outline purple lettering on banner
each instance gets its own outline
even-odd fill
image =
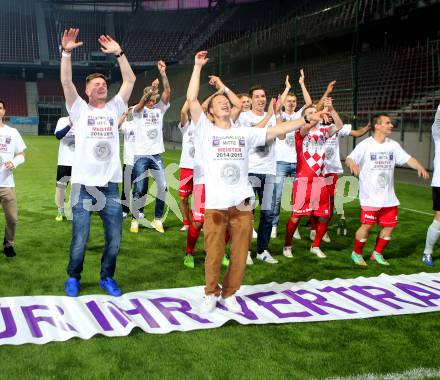
[[[111,331],[115,330],[113,328],[95,301],[90,301],[85,304],[90,311],[95,320],[96,320],[104,332],[105,331]]]
[[[299,289],[301,290],[294,291],[290,290],[286,290],[282,292],[297,302],[301,304],[311,310],[321,315],[327,315],[330,313],[315,305],[319,305],[321,306],[335,309],[349,314],[354,314],[358,312],[352,310],[346,309],[336,305],[329,303],[326,298],[319,294],[307,290]],[[305,295],[307,294],[312,295],[316,298],[314,300],[310,300],[306,298],[301,297],[301,295]]]
[[[33,337],[37,338],[41,338],[43,335],[39,325],[40,322],[45,322],[55,327],[57,327],[55,322],[53,318],[49,316],[38,316],[38,317],[34,315],[34,310],[49,310],[49,307],[45,305],[33,305],[29,306],[21,306],[22,311],[27,323]]]
[[[424,286],[437,291],[440,291],[440,289],[438,288],[436,288],[434,287],[421,282],[415,282],[417,283]]]
[[[362,306],[368,310],[373,311],[377,311],[379,310],[357,299],[346,293],[349,289],[344,287],[339,287],[335,288],[330,286],[328,286],[321,289],[316,289],[322,292],[326,292],[331,293],[329,292],[334,292],[343,297],[361,306]]]
[[[149,300],[167,319],[171,324],[176,325],[180,325],[180,322],[173,316],[172,312],[179,312],[184,314],[188,317],[200,323],[212,323],[212,322],[199,316],[189,311],[193,309],[187,301],[181,299],[170,297],[159,297],[161,298],[149,299]],[[177,303],[181,306],[165,306],[164,303]]]
[[[254,313],[248,308],[246,303],[244,299],[241,298],[243,297],[236,296],[237,302],[240,304],[242,311],[243,312],[239,314],[243,315],[246,318],[250,320],[258,320],[258,318],[256,314]]]
[[[70,324],[66,322],[61,319],[57,319],[57,322],[61,325],[62,329],[66,331],[68,330],[77,332],[77,330]],[[57,305],[56,308],[60,314],[60,316],[62,316],[64,315],[64,311],[61,307]]]
[[[113,315],[124,328],[127,324],[132,321],[131,316],[139,314],[151,328],[159,328],[160,326],[154,319],[151,314],[147,311],[141,303],[139,299],[132,299],[128,300],[136,307],[134,309],[126,310],[123,309],[114,302],[108,302],[113,306],[108,308]]]
[[[423,302],[428,306],[439,306],[429,300],[433,299],[435,300],[440,299],[440,295],[419,287],[411,284],[401,283],[395,283],[394,286],[411,296]]]
[[[5,327],[4,331],[0,332],[0,339],[10,338],[15,336],[17,332],[17,327],[10,308],[8,307],[1,307],[0,309],[4,323]]]
[[[250,299],[258,305],[263,307],[271,312],[279,318],[304,318],[312,315],[306,311],[296,312],[282,312],[275,307],[276,304],[291,305],[293,306],[291,302],[287,299],[283,298],[279,298],[269,301],[263,301],[261,298],[274,295],[279,293],[273,291],[269,291],[265,292],[261,292],[245,295]]]
[[[386,305],[395,309],[402,309],[403,307],[395,303],[389,301],[386,299],[390,299],[399,302],[415,305],[415,306],[426,307],[425,305],[417,303],[397,297],[392,291],[383,288],[371,286],[360,286],[354,285],[349,287],[350,289],[367,297],[375,300]],[[374,294],[368,291],[371,290],[376,290],[382,292],[381,294]]]

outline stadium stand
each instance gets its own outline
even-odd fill
[[[20,116],[28,116],[27,107],[26,95],[25,80],[18,78],[0,78],[1,86],[1,94],[2,100],[6,101],[7,115]]]

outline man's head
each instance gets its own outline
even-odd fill
[[[5,116],[6,110],[6,106],[4,101],[2,100],[0,100],[0,118]]]
[[[154,92],[146,103],[146,107],[151,109],[152,108],[153,108],[155,104],[159,101],[159,94],[157,90],[158,89],[153,89]],[[152,90],[152,86],[148,86],[144,88],[144,94],[145,94]]]
[[[285,110],[289,114],[294,112],[294,111],[297,106],[297,98],[295,94],[290,92],[289,92],[287,96],[284,104]]]
[[[316,105],[310,105],[306,107],[305,107],[302,112],[302,116],[308,116],[313,114],[317,112],[317,110]]]
[[[249,91],[249,96],[251,99],[252,110],[256,111],[257,112],[264,112],[264,111],[266,104],[266,91],[261,85],[257,85],[252,87]]]
[[[208,113],[212,116],[219,119],[230,118],[231,109],[231,105],[228,98],[221,94],[217,94],[219,95],[216,95],[212,98],[211,99],[208,104]]]
[[[246,94],[239,94],[238,96],[242,103],[242,107],[241,111],[244,112],[249,111],[251,108],[251,101],[250,97]]]
[[[371,125],[373,129],[373,133],[379,132],[385,135],[390,135],[394,126],[389,116],[385,114],[377,114],[372,116],[371,121]]]
[[[102,74],[98,73],[94,73],[86,76],[86,87],[85,92],[89,99],[93,101],[105,101],[107,97],[108,86],[107,83],[107,78]]]

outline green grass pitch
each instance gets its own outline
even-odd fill
[[[128,337],[112,338],[97,336],[87,341],[77,339],[43,345],[4,346],[0,348],[1,378],[119,378],[264,379],[308,379],[374,373],[380,374],[403,371],[419,367],[440,368],[440,313],[425,314],[344,321],[274,325],[244,326],[231,322],[218,329],[162,335],[150,335],[136,329]],[[19,214],[16,245],[17,257],[12,259],[0,256],[0,290],[2,296],[43,295],[63,295],[71,232],[70,222],[57,223],[54,199],[57,150],[57,140],[53,137],[24,137],[27,144],[26,161],[15,173]],[[328,256],[327,260],[319,260],[308,253],[309,240],[294,241],[294,259],[288,260],[281,255],[287,211],[282,213],[279,238],[271,241],[270,250],[281,262],[277,265],[258,263],[247,269],[244,284],[258,284],[272,282],[319,280],[362,276],[373,277],[383,272],[392,275],[434,271],[422,265],[421,256],[427,227],[431,222],[431,193],[428,187],[398,184],[397,193],[402,205],[399,216],[400,223],[385,254],[392,266],[386,268],[371,264],[365,269],[355,268],[350,259],[354,233],[359,225],[359,204],[355,201],[345,205],[348,229],[348,237],[336,236],[336,222],[330,226],[331,244],[322,244]],[[129,220],[124,221],[122,242],[115,276],[124,292],[200,285],[204,283],[202,239],[198,243],[195,271],[185,268],[182,260],[185,247],[185,234],[178,231],[182,224],[171,211],[165,221],[166,235],[144,228],[136,235],[129,234]],[[87,250],[82,282],[82,294],[102,294],[98,284],[100,259],[103,245],[102,225],[98,216],[94,216]],[[165,164],[176,163],[179,157],[178,150],[164,153]],[[364,252],[372,252],[374,239],[371,235]],[[153,209],[151,204],[146,210],[147,216],[152,217]],[[176,190],[171,188],[171,194],[178,200]],[[423,211],[429,214],[417,213],[403,208]],[[305,237],[308,231],[303,227],[301,231]],[[440,266],[438,250],[435,256]]]

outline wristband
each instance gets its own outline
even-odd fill
[[[71,57],[71,51],[67,51],[63,49],[61,55],[63,56],[61,57],[65,57],[67,58]]]
[[[226,94],[231,91],[230,90],[229,88],[225,86],[223,91],[225,95]]]
[[[310,119],[306,116],[308,115],[305,115],[303,116],[306,124],[309,124],[310,123]]]
[[[115,54],[116,59],[117,58],[121,57],[125,54],[123,50],[120,50],[122,51],[118,54]]]
[[[16,155],[12,160],[12,164],[13,163],[15,168],[24,163],[25,161],[25,159],[23,155],[22,154],[18,154],[20,155]]]

